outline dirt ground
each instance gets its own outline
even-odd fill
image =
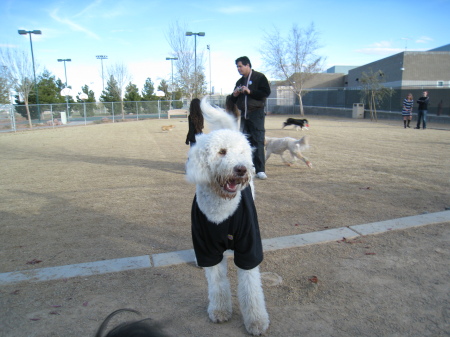
[[[1,273],[191,249],[190,210],[195,188],[184,181],[184,169],[188,148],[184,143],[187,132],[186,119],[172,119],[83,126],[0,134],[0,195]],[[263,239],[311,232],[446,210],[450,205],[450,125],[431,124],[427,130],[403,129],[401,121],[378,121],[317,117],[309,117],[310,131],[298,132],[291,128],[280,129],[285,116],[267,116],[266,135],[276,137],[310,137],[311,148],[304,153],[314,165],[312,170],[300,161],[291,167],[284,166],[279,157],[272,155],[266,166],[267,180],[255,182],[257,210]],[[448,336],[450,329],[450,279],[449,224],[445,223],[361,238],[350,242],[336,242],[266,253],[261,268],[268,311],[272,321],[267,336]],[[159,323],[167,334],[173,336],[246,336],[236,301],[232,321],[218,325],[210,322],[206,314],[207,296],[203,271],[191,264],[35,283],[25,282],[0,287],[0,336],[92,336],[102,320],[111,312],[120,308],[134,308]],[[235,294],[235,271],[230,260],[229,272]],[[176,125],[171,132],[161,132],[161,125]],[[112,323],[136,317],[124,313]],[[271,282],[281,278],[281,283]]]

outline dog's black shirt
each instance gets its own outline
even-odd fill
[[[192,223],[192,238],[197,262],[200,267],[211,267],[221,262],[223,258],[223,253],[228,249],[234,250],[234,261],[237,267],[246,270],[252,269],[259,265],[263,259],[263,252],[256,210],[252,197],[251,188],[247,187],[241,193],[241,200],[234,214],[219,224],[211,223],[199,208],[195,196],[193,201],[191,217]]]

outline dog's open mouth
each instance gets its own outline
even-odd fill
[[[215,189],[217,194],[223,198],[230,199],[234,198],[237,195],[238,191],[243,189],[248,183],[249,177],[245,176],[245,177],[228,176],[227,178],[223,177],[222,179],[217,179],[217,184],[215,184]]]
[[[223,188],[228,192],[233,193],[235,193],[237,191],[238,183],[237,184],[236,180],[233,179],[226,182]]]

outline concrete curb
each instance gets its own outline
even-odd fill
[[[25,281],[36,282],[63,279],[74,277],[98,275],[129,270],[168,266],[195,262],[194,250],[185,250],[158,254],[108,260],[61,266],[3,273],[0,274],[0,285],[7,285]],[[326,230],[322,231],[289,236],[267,239],[263,240],[263,251],[270,251],[300,247],[308,245],[330,242],[344,238],[349,239],[366,235],[380,234],[385,232],[441,223],[450,222],[450,211],[440,212],[407,217],[384,221]],[[232,251],[226,251],[225,257],[233,256]]]

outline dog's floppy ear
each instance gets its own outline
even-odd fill
[[[235,117],[228,113],[223,109],[217,106],[213,107],[208,101],[208,97],[206,95],[201,101],[201,105],[200,105],[204,118],[208,124],[211,131],[222,129],[238,130],[238,126]]]
[[[207,160],[208,156],[208,147],[201,145],[208,139],[205,139],[209,136],[205,134],[196,135],[196,145],[190,148],[188,156],[188,160],[186,164],[186,180],[191,183],[198,184],[207,184],[209,181],[209,168]]]

